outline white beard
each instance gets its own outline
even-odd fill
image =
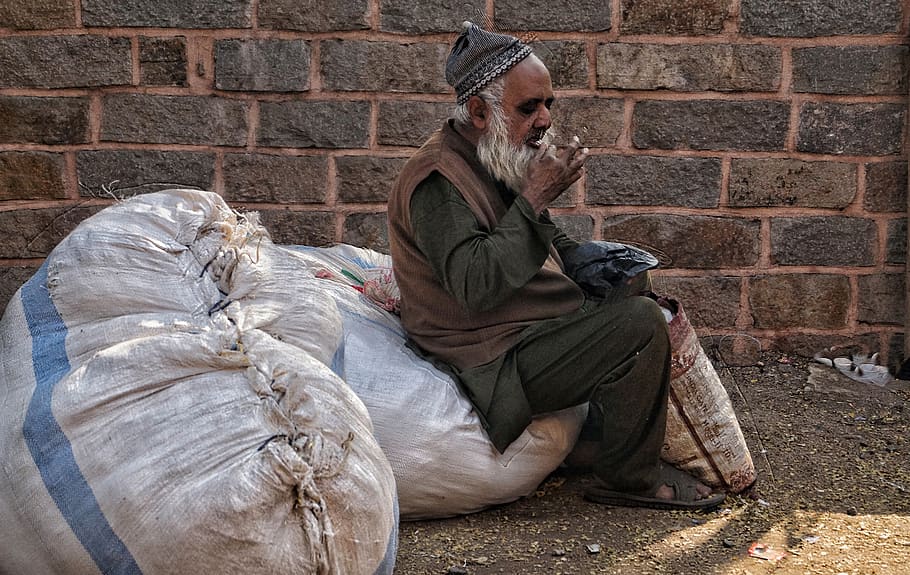
[[[538,150],[524,144],[517,146],[510,141],[502,110],[496,106],[490,106],[488,131],[479,139],[477,147],[477,155],[480,162],[496,180],[503,182],[507,187],[516,192],[520,192],[525,182],[529,163]],[[549,145],[554,135],[550,128],[541,137],[541,146],[545,147]]]

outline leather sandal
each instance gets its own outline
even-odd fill
[[[725,493],[714,493],[699,499],[697,488],[699,483],[697,479],[685,472],[671,466],[661,463],[658,480],[655,487],[646,492],[630,493],[612,490],[600,482],[585,491],[584,496],[587,500],[606,505],[628,507],[640,507],[665,510],[710,510],[720,505],[726,498]],[[672,499],[663,499],[655,496],[657,491],[662,485],[669,485],[673,490],[674,494]]]

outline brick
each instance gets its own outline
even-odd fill
[[[287,209],[274,209],[270,210],[260,210],[261,222],[268,231],[273,242],[277,244],[288,245],[299,245],[323,247],[334,244],[335,216],[329,212],[294,211]]]
[[[792,54],[793,66],[793,91],[829,94],[889,95],[906,95],[908,90],[908,46],[849,46],[843,47],[827,46],[794,49]]]
[[[552,109],[553,126],[557,133],[556,143],[565,144],[576,134],[584,146],[593,147],[610,147],[615,146],[622,132],[624,123],[624,102],[620,99],[614,99],[590,97],[571,97],[556,100]]]
[[[853,104],[831,103],[807,103],[801,108],[797,141],[797,149],[802,152],[829,154],[868,155],[890,155],[900,153],[906,106],[899,104],[877,104],[865,103]]]
[[[409,34],[413,35],[443,33],[457,34],[461,29],[462,22],[473,14],[482,14],[485,10],[485,0],[465,0],[461,2],[427,2],[423,0],[380,0],[380,30],[387,32]]]
[[[763,101],[734,101],[698,100],[694,101],[645,101],[637,103],[633,115],[633,144],[639,148],[712,150],[744,150],[763,151],[784,150],[789,121],[789,105],[783,102]]]
[[[901,23],[901,0],[877,0],[873,2],[857,2],[846,0],[802,0],[797,2],[786,0],[742,0],[740,11],[740,29],[744,35],[782,37],[813,37],[835,35],[873,35],[895,33],[899,32]]]
[[[874,265],[875,254],[878,248],[877,227],[874,221],[862,218],[841,216],[822,216],[816,217],[771,218],[771,251],[772,261],[779,265],[858,266],[869,266]]]
[[[579,32],[599,32],[611,30],[611,3],[595,0],[498,0],[494,5],[495,12],[494,19],[498,29],[505,30],[525,31],[529,30]]]
[[[588,80],[589,68],[586,47],[583,42],[565,41],[535,41],[530,44],[535,55],[540,58],[549,71],[554,89],[558,90],[583,89],[588,87]]]
[[[717,44],[713,45],[674,45],[610,43],[597,45],[597,87],[604,89],[623,89],[648,90],[667,89],[677,91],[775,91],[779,88],[781,75],[781,49],[769,46]]]
[[[904,337],[904,333],[894,333],[889,336],[886,344],[887,346],[885,356],[883,360],[884,364],[890,369],[892,374],[898,374],[903,363],[908,358],[905,354]],[[879,349],[873,346],[872,350]]]
[[[28,1],[8,1],[0,3],[0,28],[9,28],[21,30],[46,30],[50,29],[72,27],[76,25],[75,9],[74,4],[71,0],[30,0]]]
[[[96,151],[81,151],[77,153],[77,171],[80,184],[80,194],[84,196],[109,197],[108,190],[116,197],[126,197],[168,189],[185,187],[209,190],[213,187],[215,154],[208,153],[143,150],[100,150]]]
[[[625,34],[709,35],[722,33],[725,20],[730,16],[732,0],[622,0],[622,16],[621,31]]]
[[[654,291],[660,295],[678,300],[682,304],[687,316],[695,328],[735,328],[740,309],[740,294],[742,287],[742,278],[722,276],[712,277],[677,277],[654,274],[653,281]]]
[[[407,101],[381,101],[379,105],[377,136],[377,141],[379,145],[420,147],[432,133],[442,127],[444,122],[451,114],[455,107],[455,103]]]
[[[607,240],[635,244],[669,261],[665,267],[704,269],[735,268],[755,265],[758,261],[760,250],[760,220],[754,219],[702,216],[688,216],[648,214],[644,215],[622,215],[605,218],[602,227],[602,237]]]
[[[247,103],[217,97],[199,96],[166,96],[139,94],[115,94],[103,97],[102,108],[101,137],[103,141],[241,146],[246,144],[247,124]]]
[[[46,97],[0,96],[0,143],[74,144],[89,142],[89,124],[88,119],[89,99],[79,97]]]
[[[215,42],[215,87],[222,90],[295,92],[308,90],[311,53],[310,44],[301,40],[263,39],[227,39]]]
[[[328,160],[321,156],[283,156],[260,154],[225,154],[223,162],[224,194],[225,200],[240,202],[301,203],[321,203],[326,199],[327,190]]]
[[[0,152],[0,201],[11,200],[41,200],[66,198],[65,179],[65,163],[62,154],[39,152]]]
[[[567,189],[562,192],[558,197],[549,204],[549,208],[566,208],[578,206],[579,204],[583,203],[583,178],[574,183]]]
[[[87,35],[49,37],[37,36],[0,38],[0,87],[39,88],[55,88],[127,85],[131,83],[132,75],[130,39]]]
[[[378,42],[346,40],[330,40],[321,42],[321,72],[325,90],[424,93],[444,93],[452,90],[445,81],[443,70],[450,48],[447,44],[431,43],[400,44],[391,42]]]
[[[564,214],[566,215],[550,215],[553,221],[566,235],[575,240],[581,242],[593,240],[594,228],[594,218],[588,215]]]
[[[586,203],[594,205],[648,205],[705,208],[717,207],[719,203],[721,180],[721,160],[710,158],[676,158],[640,156],[596,155],[586,161],[587,181]]]
[[[857,318],[858,322],[866,324],[880,324],[903,325],[905,316],[904,301],[906,292],[905,287],[905,273],[886,273],[858,276],[858,303]]]
[[[344,219],[342,242],[349,244],[374,250],[385,254],[389,254],[387,220],[385,211],[377,213],[358,213],[350,214]]]
[[[908,173],[906,161],[866,164],[864,210],[871,212],[907,212]]]
[[[811,358],[817,353],[821,353],[827,357],[850,357],[856,353],[868,353],[879,350],[880,340],[878,333],[862,333],[843,336],[833,334],[819,335],[798,332],[796,333],[780,335],[773,338],[770,349],[790,354]]]
[[[349,0],[334,2],[325,2],[321,0],[260,0],[258,8],[258,22],[260,27],[274,29],[294,30],[308,32],[327,32],[368,29],[370,25],[370,0]]]
[[[907,262],[907,218],[899,218],[888,222],[887,229],[885,263],[892,265],[905,265]]]
[[[849,279],[842,275],[814,274],[785,274],[758,276],[749,279],[749,303],[755,328],[762,329],[808,328],[813,329],[841,329],[847,327],[848,311],[851,299]]]
[[[251,28],[251,8],[252,0],[238,0],[226,2],[213,2],[209,0],[82,0],[82,22],[85,27],[129,27],[209,29],[214,28]]]
[[[258,131],[258,144],[264,146],[310,148],[366,148],[369,143],[370,103],[361,101],[292,101],[288,102],[261,102],[260,107],[260,127]]]
[[[104,206],[77,206],[66,208],[26,209],[0,212],[0,228],[4,231],[0,247],[0,258],[35,258],[46,257],[55,246],[81,222],[88,217],[101,210]]]
[[[140,80],[141,85],[177,86],[187,86],[187,72],[186,37],[159,38],[151,37],[140,37],[139,44]]]
[[[29,280],[38,271],[38,266],[11,266],[9,267],[0,267],[0,316],[3,316],[3,311],[21,286]]]
[[[406,160],[402,158],[388,158],[364,156],[341,156],[336,158],[336,170],[339,200],[343,202],[387,202],[392,186]]]
[[[732,159],[729,183],[729,202],[732,207],[769,207],[786,206],[843,209],[850,205],[857,193],[857,169],[855,164],[836,162],[811,162],[788,159]]]

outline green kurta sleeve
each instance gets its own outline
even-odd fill
[[[550,246],[557,234],[570,242],[546,216],[538,218],[528,202],[521,195],[507,199],[508,210],[493,230],[481,229],[469,206],[455,187],[438,172],[434,172],[415,188],[410,201],[411,222],[416,242],[444,287],[470,312],[480,312],[492,308],[504,301],[525,284],[539,271],[549,254]]]

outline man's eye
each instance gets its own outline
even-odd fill
[[[530,115],[534,113],[536,109],[536,106],[532,105],[524,105],[520,107],[519,106],[519,110],[522,114],[526,115]]]

